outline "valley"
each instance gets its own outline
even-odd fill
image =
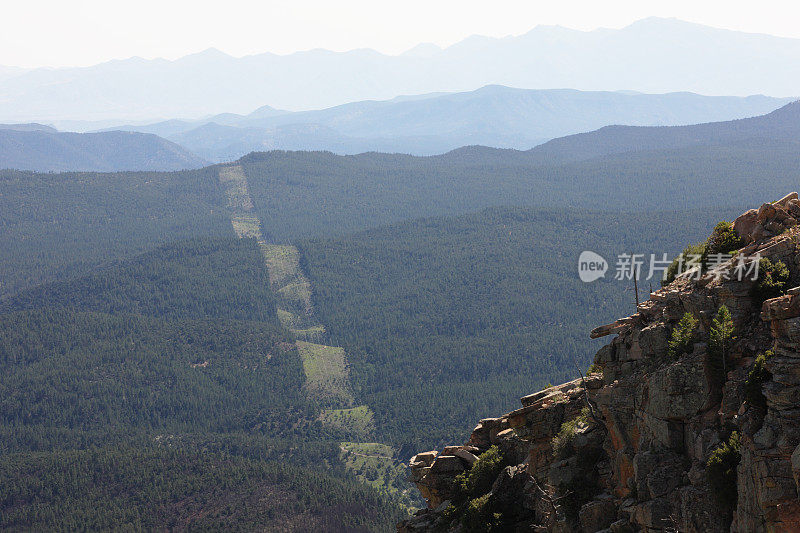
[[[616,260],[623,253],[678,255],[688,245],[705,242],[720,221],[734,219],[752,203],[781,196],[799,180],[800,107],[795,102],[755,118],[673,127],[612,126],[556,139],[526,151],[470,146],[429,157],[381,153],[351,155],[297,151],[252,152],[234,161],[181,171],[61,172],[0,171],[0,362],[5,378],[0,385],[0,528],[12,530],[145,529],[391,531],[431,494],[409,485],[407,463],[416,456],[416,468],[429,468],[417,452],[442,448],[470,459],[473,451],[445,447],[465,440],[476,423],[516,409],[520,397],[557,395],[553,409],[575,409],[581,399],[549,385],[573,380],[591,364],[602,341],[588,339],[593,328],[631,314],[661,286],[661,279],[640,279],[637,294],[631,280],[615,279]],[[586,284],[577,275],[578,256],[588,249],[609,261],[607,276]]]
[[[238,237],[255,239],[263,255],[269,278],[270,289],[276,298],[276,314],[281,325],[297,339],[294,345],[301,360],[305,378],[303,389],[309,400],[321,408],[317,421],[345,435],[365,438],[375,435],[373,412],[367,405],[357,405],[351,389],[347,355],[344,348],[319,344],[325,340],[326,327],[316,321],[312,298],[313,288],[300,267],[300,252],[295,246],[266,243],[261,232],[261,223],[253,213],[253,205],[246,176],[240,165],[219,167],[219,180],[224,189],[232,225]],[[384,491],[408,508],[415,503],[400,473],[404,471],[404,464],[392,448],[385,445],[366,443],[341,443],[340,447],[342,455],[341,459],[347,471],[370,477],[369,485]],[[358,469],[354,467],[350,457],[357,457],[351,447],[372,449],[375,445],[383,449],[383,455],[360,456]],[[377,475],[388,470],[392,475]]]

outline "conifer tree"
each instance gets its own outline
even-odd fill
[[[721,361],[724,374],[727,375],[727,358],[733,338],[734,329],[734,325],[731,314],[728,308],[723,305],[718,311],[717,315],[712,323],[709,340],[709,345],[712,355],[719,358]]]

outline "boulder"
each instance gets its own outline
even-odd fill
[[[431,467],[429,475],[436,474],[450,473],[455,472],[459,473],[465,469],[461,461],[458,457],[451,455],[441,455],[436,458]]]
[[[796,192],[791,192],[776,202],[774,203],[777,205],[784,207],[786,207],[790,201],[794,200],[798,200],[798,193]]]
[[[793,452],[791,456],[791,464],[792,472],[798,494],[800,494],[800,445],[798,445]]]
[[[685,420],[697,414],[709,402],[710,387],[704,362],[704,353],[695,353],[652,373],[649,380],[649,404],[646,410],[655,417],[664,420]]]
[[[758,209],[757,216],[757,221],[763,224],[766,221],[773,218],[776,214],[777,210],[774,204],[770,203],[765,203]]]
[[[480,449],[486,449],[490,447],[491,443],[489,432],[489,429],[481,423],[477,423],[479,424],[474,428],[469,440],[468,444]]]
[[[786,204],[786,208],[790,215],[791,215],[795,218],[800,218],[800,200],[796,199],[792,199]]]
[[[756,227],[758,216],[758,210],[752,209],[737,217],[733,224],[734,229],[739,236],[747,242],[751,242],[751,238]]]
[[[478,457],[469,451],[462,449],[455,450],[454,455],[460,459],[466,462],[468,466],[470,466],[477,461]]]
[[[583,472],[578,463],[577,457],[573,456],[568,458],[551,464],[548,477],[551,484],[557,487],[562,486],[566,486],[581,476]]]
[[[624,518],[611,523],[609,527],[612,533],[634,533],[634,530],[628,519]]]
[[[410,464],[412,468],[416,465],[426,466],[430,466],[433,462],[437,455],[438,455],[436,451],[429,451],[427,452],[423,452],[416,455],[411,458]]]

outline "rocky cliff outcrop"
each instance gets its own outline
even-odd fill
[[[592,331],[592,337],[616,336],[596,354],[592,374],[522,398],[522,408],[499,417],[479,421],[466,444],[418,454],[410,462],[412,480],[430,505],[397,527],[402,531],[649,531],[707,532],[712,531],[800,531],[800,231],[800,202],[796,193],[741,215],[733,225],[742,247],[731,259],[707,272],[689,271],[642,302],[636,314]],[[733,333],[722,330],[723,306],[729,310]],[[737,276],[744,269],[752,272],[757,261],[762,268],[757,278]]]

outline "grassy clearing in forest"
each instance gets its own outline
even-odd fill
[[[299,264],[299,260],[300,256],[297,248],[290,245],[264,244],[262,249],[269,271],[271,284],[275,287],[281,287],[298,278],[303,277],[301,271]]]
[[[262,234],[259,219],[254,215],[247,213],[236,213],[231,216],[231,223],[238,238],[251,238],[262,239]]]
[[[276,291],[277,295],[288,303],[295,304],[291,307],[302,307],[307,309],[311,307],[311,295],[312,293],[310,283],[306,280],[302,280],[285,285]]]
[[[253,203],[249,193],[246,177],[242,168],[240,165],[232,165],[219,168],[219,178],[220,182],[224,188],[227,199],[227,205],[229,209],[249,211],[253,209]]]
[[[348,375],[344,350],[338,347],[334,347],[302,341],[297,341],[296,345],[303,362],[303,366],[306,377],[306,386],[309,392],[317,396],[319,400],[340,405],[352,405],[354,401],[348,386]]]
[[[327,426],[346,431],[355,438],[366,438],[370,436],[374,429],[374,416],[370,408],[364,404],[353,408],[345,409],[331,409],[323,410],[319,418],[322,423]]]
[[[354,474],[361,482],[386,492],[396,501],[409,510],[421,506],[421,501],[416,491],[412,490],[407,480],[408,473],[406,465],[398,460],[394,455],[394,451],[390,446],[379,443],[369,443],[341,442],[340,447],[340,458],[346,469]]]

